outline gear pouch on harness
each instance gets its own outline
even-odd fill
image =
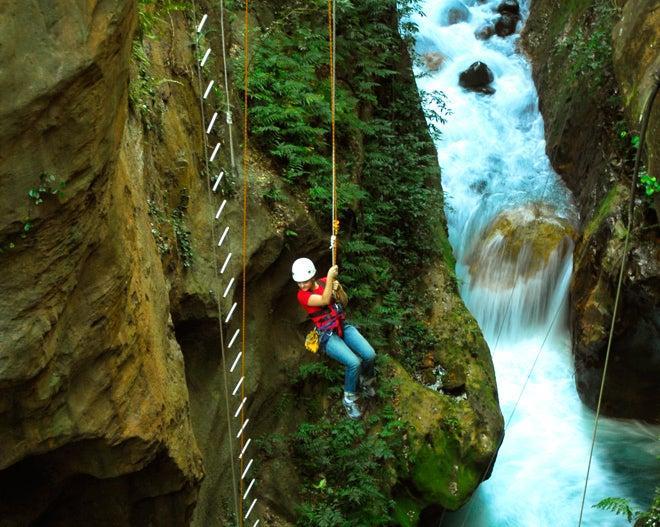
[[[312,329],[307,335],[305,341],[305,348],[311,352],[316,353],[319,348],[319,335],[316,329]]]

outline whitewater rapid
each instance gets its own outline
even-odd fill
[[[450,112],[444,124],[436,123],[443,133],[437,144],[450,240],[454,251],[462,298],[479,322],[493,354],[500,402],[507,429],[491,478],[480,486],[472,501],[459,512],[445,515],[442,525],[482,527],[543,527],[577,525],[594,423],[594,413],[581,403],[576,393],[568,324],[567,301],[572,265],[572,240],[569,250],[554,252],[541,272],[526,277],[515,263],[508,266],[513,274],[513,290],[499,274],[507,265],[493,252],[491,278],[476,282],[468,265],[475,251],[482,250],[484,230],[504,211],[523,210],[539,203],[547,205],[549,221],[560,221],[578,226],[578,219],[570,193],[553,170],[545,153],[544,128],[529,64],[517,49],[519,33],[505,38],[494,36],[485,41],[475,38],[475,30],[497,16],[495,10],[500,1],[467,1],[469,19],[447,26],[448,8],[460,7],[458,0],[428,0],[420,2],[424,15],[410,17],[419,26],[415,49],[422,55],[431,53],[441,67],[431,72],[423,65],[415,66],[419,92],[443,91]],[[605,497],[627,497],[635,506],[647,508],[655,486],[660,429],[639,422],[601,418],[592,464],[582,526],[629,526],[625,519],[591,507]],[[458,85],[459,74],[477,60],[488,64],[494,75],[492,96],[465,90]],[[522,21],[528,14],[529,2],[520,2]],[[426,110],[440,110],[433,102],[427,102]]]

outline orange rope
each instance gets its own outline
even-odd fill
[[[247,204],[248,182],[248,82],[249,29],[249,0],[245,0],[244,31],[244,94],[243,127],[243,215],[242,238],[242,309],[241,332],[241,376],[245,377],[246,349],[246,325],[247,297],[246,293],[247,285]],[[244,526],[243,509],[243,502],[244,486],[242,476],[240,481],[240,514],[239,523],[240,527]],[[241,386],[241,400],[245,399],[245,380]],[[245,421],[244,406],[241,410],[241,424],[243,428]],[[244,470],[244,461],[241,457],[240,471],[242,475]],[[241,433],[241,452],[243,449],[245,436]]]
[[[336,160],[335,119],[335,52],[334,48],[335,44],[334,32],[335,24],[333,8],[333,0],[328,0],[328,25],[329,41],[330,63],[331,119],[332,162],[332,261],[332,265],[335,265],[337,260],[337,250],[338,242],[337,235],[339,231],[339,221],[337,218],[337,201]]]

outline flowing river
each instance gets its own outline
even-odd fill
[[[594,424],[594,413],[582,404],[576,393],[567,319],[567,301],[573,250],[570,234],[578,222],[570,193],[552,169],[546,156],[543,123],[529,64],[517,50],[518,33],[505,38],[476,39],[475,31],[494,17],[499,1],[422,0],[423,14],[411,17],[419,28],[415,46],[427,64],[416,67],[418,90],[428,92],[443,91],[450,112],[437,145],[446,200],[446,215],[463,299],[480,324],[493,354],[501,407],[506,423],[506,434],[490,479],[481,485],[468,505],[443,517],[441,525],[487,527],[577,526]],[[605,497],[628,497],[634,506],[647,508],[657,481],[658,428],[634,421],[601,418],[594,452],[582,526],[629,526],[623,517],[591,507]],[[494,74],[492,95],[467,91],[458,85],[459,74],[478,60],[488,65]],[[523,1],[520,6],[523,22],[527,15],[530,3]],[[437,102],[425,102],[428,110],[438,110]]]

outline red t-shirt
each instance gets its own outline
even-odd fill
[[[309,306],[308,303],[310,297],[314,294],[323,295],[325,284],[327,277],[317,280],[319,286],[315,289],[308,291],[299,290],[297,294],[297,298],[302,307],[309,313],[314,313],[325,306]]]

